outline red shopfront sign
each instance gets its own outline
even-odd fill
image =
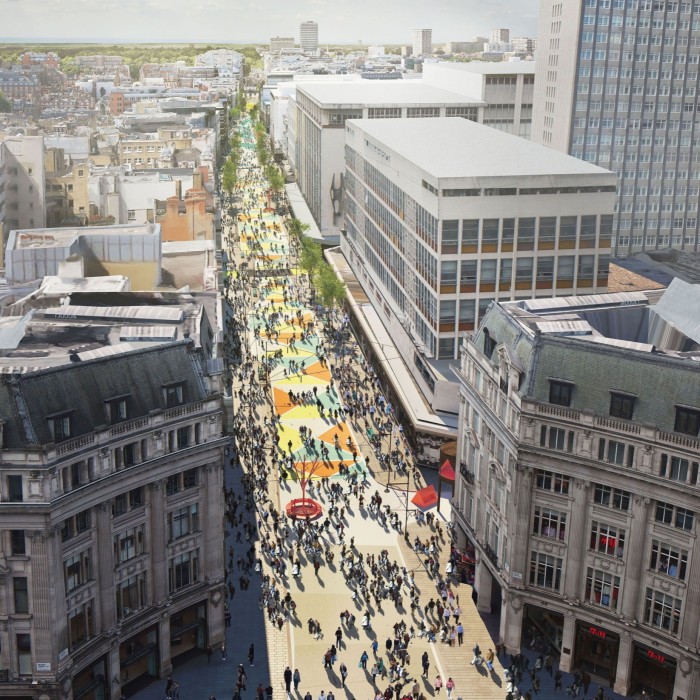
[[[646,652],[646,654],[649,659],[661,664],[663,664],[666,662],[666,658],[664,655],[649,649]]]
[[[605,639],[607,635],[605,631],[600,629],[593,626],[589,626],[588,631],[591,635],[601,639]]]

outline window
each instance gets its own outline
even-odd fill
[[[569,493],[569,477],[558,473],[542,470],[537,470],[536,475],[536,487],[539,489],[559,494],[566,495]]]
[[[601,553],[622,558],[624,554],[625,535],[625,531],[617,527],[593,521],[591,527],[589,549]]]
[[[617,417],[627,420],[631,420],[633,415],[634,408],[636,397],[626,394],[611,392],[610,412],[610,416]]]
[[[141,574],[127,579],[119,583],[116,588],[117,615],[120,620],[139,610],[145,603],[145,574]]]
[[[105,404],[108,420],[112,424],[127,420],[128,415],[127,412],[127,397],[121,397],[107,400]]]
[[[597,504],[625,511],[629,511],[631,499],[631,493],[627,491],[600,484],[595,484],[594,501]]]
[[[91,525],[90,510],[88,509],[65,520],[62,527],[61,533],[63,542],[75,536],[88,530]]]
[[[531,552],[530,585],[559,591],[561,579],[562,559],[536,552]]]
[[[25,530],[10,530],[11,546],[11,551],[12,555],[26,555],[26,547]]]
[[[623,466],[632,467],[634,463],[634,446],[611,440],[606,440],[601,438],[599,442],[598,459],[606,462]]]
[[[71,418],[70,414],[65,414],[60,416],[56,416],[49,418],[49,425],[53,438],[56,443],[69,439],[71,436]]]
[[[194,468],[181,473],[168,476],[166,483],[166,494],[171,495],[185,489],[193,488],[197,486],[197,469]]]
[[[7,475],[8,493],[8,500],[11,502],[23,502],[23,492],[22,475]]]
[[[693,529],[694,521],[694,512],[685,508],[679,507],[675,507],[669,503],[657,501],[655,518],[657,522],[668,525],[672,525],[678,528],[689,531]]]
[[[131,510],[144,506],[144,494],[143,487],[139,487],[126,493],[118,495],[114,500],[112,504],[112,512],[113,516],[119,516]]]
[[[697,436],[700,432],[700,409],[695,409],[676,406],[676,414],[674,427],[674,431],[690,435]]]
[[[549,538],[564,540],[566,532],[566,513],[544,507],[536,506],[533,527],[533,534]]]
[[[135,221],[136,219],[136,211],[134,210],[128,210],[127,215],[128,221]]]
[[[685,580],[686,576],[688,557],[687,551],[653,539],[652,544],[649,568],[656,571],[677,579]]]
[[[673,634],[677,634],[679,629],[681,606],[681,600],[647,587],[646,596],[645,611],[644,622],[650,625],[667,631]]]
[[[140,525],[129,529],[119,534],[114,537],[114,560],[116,565],[126,562],[142,554],[144,550],[144,526]]]
[[[183,384],[174,384],[163,387],[163,396],[164,402],[167,408],[177,406],[183,403]]]
[[[690,461],[687,459],[676,456],[665,454],[661,454],[660,467],[660,476],[676,481],[693,485],[697,485],[698,481],[698,469],[699,465],[697,461]]]
[[[177,449],[183,449],[189,447],[189,426],[184,426],[177,429]]]
[[[25,577],[13,577],[14,608],[14,612],[18,614],[29,614],[29,602],[28,579]]]
[[[20,676],[32,676],[32,670],[31,635],[26,633],[16,634],[17,660],[18,671]]]
[[[199,527],[198,518],[198,504],[195,503],[178,509],[168,514],[168,523],[170,536],[170,540],[174,540],[192,533],[198,531]]]
[[[485,328],[483,332],[484,336],[484,353],[488,359],[491,357],[495,349],[496,345],[496,341],[491,336],[487,328]]]
[[[94,636],[94,627],[93,620],[92,603],[88,602],[69,612],[68,617],[68,627],[70,644],[70,648],[73,649],[85,641]]]
[[[567,431],[562,428],[549,427],[542,425],[540,431],[540,446],[569,452],[573,451],[575,433],[572,431]]]
[[[549,403],[569,407],[571,404],[571,400],[574,386],[572,383],[564,381],[550,379]]]
[[[170,560],[168,572],[169,576],[169,592],[171,593],[198,581],[198,559],[199,551],[195,550],[176,556]]]
[[[619,597],[620,577],[604,572],[595,570],[590,567],[587,569],[586,586],[586,599],[589,603],[613,609],[616,609]]]
[[[92,578],[92,573],[90,551],[89,549],[64,560],[64,570],[66,593],[70,592],[87,582]]]

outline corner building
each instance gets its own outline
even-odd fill
[[[201,355],[190,340],[18,375],[5,375],[0,385],[0,667],[0,698],[104,700],[130,694],[151,679],[164,678],[187,652],[220,644],[224,637],[223,466],[222,405],[218,394],[212,392]]]
[[[464,344],[458,376],[461,388],[458,470],[453,513],[459,545],[476,560],[475,582],[478,609],[500,615],[500,637],[513,654],[523,646],[556,653],[563,670],[588,672],[595,681],[625,695],[690,700],[700,694],[700,541],[698,537],[700,441],[700,335],[690,310],[700,304],[700,288],[677,280],[664,292],[608,294],[494,304]]]

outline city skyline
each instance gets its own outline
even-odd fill
[[[353,13],[337,13],[337,7],[326,0],[308,0],[291,8],[269,0],[258,0],[244,5],[225,3],[221,0],[205,0],[195,5],[183,0],[124,0],[119,11],[104,23],[104,10],[87,0],[67,0],[59,5],[43,0],[28,3],[21,0],[0,0],[0,14],[3,18],[1,42],[53,41],[62,42],[225,43],[267,42],[270,36],[293,33],[297,40],[300,22],[311,20],[319,22],[319,43],[410,43],[413,29],[419,26],[432,28],[434,40],[438,43],[485,35],[495,26],[509,26],[512,36],[534,36],[537,28],[538,0],[499,0],[486,6],[476,1],[443,0],[437,13],[434,5],[428,8],[414,0],[404,3],[384,3],[379,5],[362,0],[355,4]],[[401,21],[396,20],[399,8]],[[204,14],[209,21],[201,22]]]

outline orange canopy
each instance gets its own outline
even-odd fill
[[[428,509],[434,506],[438,503],[438,496],[434,486],[430,485],[418,491],[411,500],[411,502],[421,509]]]

